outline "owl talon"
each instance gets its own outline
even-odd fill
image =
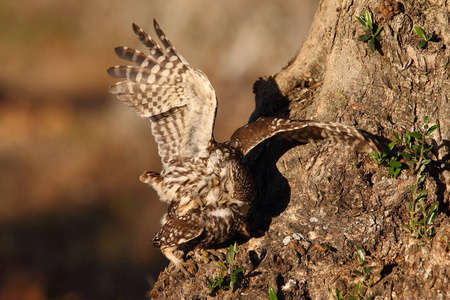
[[[195,251],[192,256],[194,258],[199,262],[202,262],[206,264],[209,262],[209,254],[207,250],[203,249],[201,250]]]
[[[178,271],[181,271],[185,276],[190,277],[194,277],[193,273],[195,273],[199,270],[195,262],[184,262],[177,257],[176,257],[173,252],[178,248],[175,246],[173,247],[169,247],[162,249],[161,250],[164,255],[172,262],[173,262],[175,267],[174,272],[174,273],[178,273]],[[194,271],[192,273],[188,271],[188,267]]]
[[[194,277],[194,274],[197,273],[198,269],[198,266],[193,261],[191,262],[181,262],[180,264],[176,265],[175,266],[174,274],[180,271],[187,277]],[[192,272],[191,272],[187,269],[192,269]]]
[[[213,260],[219,261],[223,261],[226,259],[225,254],[217,250],[210,249],[206,250],[207,249],[203,249],[193,252],[189,252],[191,253],[191,257],[195,258],[198,262],[202,262],[206,264]]]
[[[178,215],[180,216],[184,216],[185,215],[191,210],[196,209],[200,207],[203,207],[206,203],[203,199],[199,198],[195,198],[187,204],[183,206],[180,208],[179,209]]]
[[[222,251],[211,249],[209,251],[209,255],[214,257],[215,259],[216,260],[221,261],[225,261],[226,259],[226,254],[221,252]]]

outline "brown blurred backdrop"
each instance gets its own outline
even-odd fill
[[[123,63],[114,54],[113,47],[123,45],[143,49],[130,27],[133,21],[154,36],[151,19],[155,18],[182,55],[195,67],[202,69],[215,87],[219,100],[215,136],[218,141],[226,141],[235,129],[246,123],[254,107],[252,84],[258,77],[278,72],[296,52],[309,29],[319,0],[303,0],[271,1],[267,0],[227,1],[97,0],[62,1],[50,0],[2,0],[0,7],[0,299],[143,299],[168,261],[151,244],[152,235],[159,229],[159,220],[167,208],[158,200],[154,191],[137,180],[144,170],[160,171],[160,163],[147,120],[139,119],[106,90],[114,81],[104,71],[110,66]]]

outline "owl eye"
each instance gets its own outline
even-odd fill
[[[223,187],[225,192],[228,193],[229,193],[234,190],[233,186],[233,182],[232,181],[227,179],[224,183]]]
[[[205,190],[209,185],[209,184],[205,184],[199,188],[198,193],[199,194],[201,194],[206,191]]]

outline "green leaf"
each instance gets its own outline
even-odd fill
[[[369,49],[372,51],[370,52],[374,52],[375,48],[375,39],[371,39],[369,42]]]
[[[207,285],[209,290],[212,291],[212,290],[214,286],[214,284],[212,280],[210,280],[207,276],[206,281],[207,279]]]
[[[227,268],[222,262],[219,262],[218,264],[217,262],[217,266],[221,269],[226,271],[227,269]]]
[[[433,220],[436,215],[436,211],[434,211],[430,213],[427,218],[425,223],[427,224],[425,225],[430,225],[433,221]]]
[[[428,136],[432,134],[438,127],[438,125],[434,125],[432,126],[426,130],[425,135]]]
[[[389,151],[391,151],[395,146],[396,142],[394,140],[392,143],[391,141],[388,145]],[[400,142],[401,144],[401,141]]]
[[[401,168],[402,165],[401,162],[394,160],[392,161],[390,161],[389,164],[391,167],[397,168]]]
[[[420,168],[418,173],[416,174],[421,174],[425,171],[426,165],[422,165]],[[425,176],[423,175],[419,176],[424,179],[425,179]],[[423,181],[424,180],[420,181],[423,182]]]
[[[412,158],[412,155],[406,152],[400,152],[400,154],[401,156],[409,159]]]
[[[393,167],[389,167],[388,170],[389,173],[393,178],[395,174],[395,169]]]
[[[374,32],[374,36],[378,36],[378,35],[382,29],[383,27],[382,26],[378,26],[378,27],[375,33]],[[380,38],[381,40],[381,37]]]
[[[409,233],[411,233],[411,231],[408,227],[404,226],[400,227],[405,231]]]
[[[363,266],[366,262],[365,257],[365,253],[362,247],[360,246],[358,246],[357,249],[357,259],[360,265]]]
[[[369,156],[373,158],[378,165],[380,165],[383,161],[381,157],[381,154],[377,152],[373,153],[369,153]]]
[[[236,242],[235,242],[233,247],[233,251],[236,253],[238,253],[239,249],[238,243]]]
[[[400,168],[390,167],[388,169],[389,174],[394,178],[396,178],[400,172],[401,169]]]
[[[393,132],[394,137],[399,144],[403,144],[403,143],[398,134],[394,131]]]
[[[269,291],[268,289],[269,295],[269,299],[272,300],[278,300],[276,293],[272,287],[270,285],[269,287]]]
[[[419,177],[417,181],[418,184],[422,184],[420,183],[424,182],[425,178],[425,175],[424,177],[423,175]],[[426,166],[422,166],[421,169],[425,167]]]
[[[413,210],[412,206],[410,202],[405,203],[407,204],[407,208],[409,212],[413,212]]]
[[[236,280],[237,280],[235,275],[231,275],[230,280],[230,287],[232,291],[234,290],[234,286],[236,282]]]
[[[429,34],[426,36],[426,39],[427,41],[431,40],[434,34],[433,32]]]
[[[418,35],[424,39],[426,39],[426,35],[422,28],[418,26],[414,26],[414,29]]]
[[[436,233],[436,229],[435,228],[431,228],[430,230],[429,237],[433,237]]]
[[[241,267],[237,269],[232,273],[235,275],[243,271],[243,267]]]
[[[428,42],[425,40],[421,40],[423,41],[418,42],[417,46],[421,49],[425,48],[427,46]]]
[[[357,270],[353,270],[353,273],[360,276],[364,276],[365,275],[361,272]]]
[[[433,145],[430,145],[427,147],[424,146],[424,151],[423,149],[424,153],[425,153],[429,152],[433,147]]]
[[[416,161],[414,160],[407,160],[407,164],[410,164],[411,165],[416,163]]]
[[[416,197],[418,199],[426,196],[427,194],[427,190],[425,189],[421,189],[423,190],[420,190]]]
[[[429,159],[426,159],[422,160],[421,164],[422,162],[422,165],[426,165],[430,163],[432,161]]]
[[[429,124],[429,120],[428,116],[425,116],[424,119],[424,125],[428,125]]]
[[[417,155],[418,153],[419,155],[421,148],[419,145],[413,145],[412,147]]]
[[[336,297],[338,300],[342,300],[343,298],[342,294],[337,287],[336,289],[335,287],[335,291]]]
[[[229,265],[234,266],[235,262],[235,255],[234,251],[227,251],[226,256],[226,261],[227,261]]]
[[[358,295],[360,291],[361,280],[360,282],[359,280],[355,288],[355,295]]]
[[[414,195],[416,194],[417,189],[417,185],[416,184],[412,184],[411,187],[411,194]]]
[[[367,26],[372,30],[373,30],[373,26],[372,17],[369,11],[367,10],[365,10],[365,12],[364,16],[367,23]]]
[[[371,266],[369,267],[364,267],[363,269],[365,274],[369,274],[375,267],[376,266]]]
[[[367,27],[367,24],[366,23],[363,19],[358,16],[356,16],[356,19],[360,22],[362,26]]]
[[[382,41],[380,40],[382,39],[380,35],[376,35],[374,38],[378,41]]]
[[[419,141],[422,141],[422,134],[420,132],[414,131],[416,132],[408,132],[407,135],[410,134],[408,135],[415,138]]]
[[[430,212],[437,211],[438,206],[439,204],[438,202],[434,202],[429,209]]]
[[[370,34],[365,34],[367,35],[362,35],[358,36],[357,41],[359,41],[366,42],[372,38],[372,35]]]
[[[224,278],[221,276],[221,278],[220,276],[215,284],[215,287],[220,286],[223,282]]]

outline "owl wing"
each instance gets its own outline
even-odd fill
[[[121,58],[133,62],[136,66],[115,66],[107,70],[109,76],[126,79],[116,83],[109,88],[109,92],[114,94],[139,116],[150,119],[152,132],[158,145],[159,154],[164,166],[174,157],[188,157],[206,155],[206,150],[211,142],[217,103],[215,92],[208,79],[201,71],[191,67],[183,57],[179,54],[154,19],[155,31],[164,48],[161,47],[137,25],[133,23],[133,30],[138,35],[139,39],[150,51],[149,56],[138,50],[125,47],[116,47],[115,52]]]
[[[338,142],[341,142],[344,146],[360,152],[365,151],[369,153],[378,152],[382,152],[381,147],[375,139],[353,127],[348,125],[337,123],[320,122],[304,120],[305,121],[298,121],[287,119],[268,117],[270,118],[260,118],[256,121],[242,127],[235,131],[230,140],[230,145],[237,149],[244,155],[264,140],[274,136],[280,136],[285,138],[302,142],[310,142],[320,139],[331,139]]]

